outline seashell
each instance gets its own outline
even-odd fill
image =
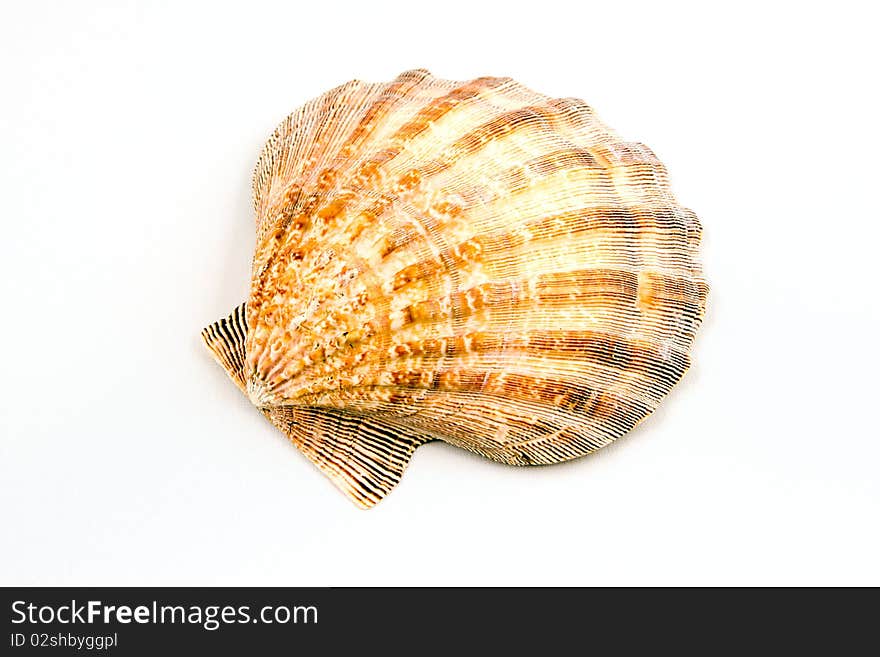
[[[452,83],[416,69],[386,83],[348,82],[307,103],[281,123],[262,150],[253,180],[257,238],[249,300],[201,333],[210,351],[252,403],[358,505],[369,508],[393,489],[418,445],[438,439],[500,462],[516,465],[551,464],[579,457],[607,445],[645,419],[689,367],[689,349],[703,315],[707,290],[697,258],[701,229],[697,217],[674,200],[664,167],[645,145],[621,141],[581,100],[548,98],[504,77]]]

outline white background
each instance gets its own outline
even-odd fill
[[[22,2],[4,4],[0,26],[0,181],[3,367],[0,371],[0,585],[716,584],[880,584],[880,442],[876,423],[880,332],[878,268],[878,126],[876,22],[862,9],[871,3],[738,3],[728,9],[709,3],[443,3],[336,3]],[[450,79],[507,74],[546,94],[583,97],[623,138],[648,143],[668,167],[680,202],[696,211],[704,224],[703,260],[711,289],[707,318],[694,350],[694,367],[657,413],[630,435],[600,453],[565,465],[531,469],[509,468],[439,443],[419,449],[400,486],[373,511],[358,511],[250,405],[203,349],[197,333],[246,298],[254,235],[249,181],[260,148],[277,123],[298,105],[347,79],[386,80],[417,66]]]

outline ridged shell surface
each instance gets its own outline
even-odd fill
[[[382,85],[353,81],[331,90],[293,113],[276,129],[260,157],[254,177],[257,241],[238,378],[251,400],[359,504],[370,507],[393,486],[415,446],[435,438],[509,464],[549,464],[584,455],[621,436],[649,415],[689,366],[689,351],[703,314],[707,289],[697,257],[701,226],[693,212],[679,205],[671,192],[665,168],[645,145],[621,141],[581,100],[548,98],[506,78],[482,78],[467,82],[445,81],[418,69]]]

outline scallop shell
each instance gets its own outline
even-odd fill
[[[621,141],[581,100],[549,98],[504,77],[452,83],[416,69],[386,83],[349,82],[304,105],[282,122],[265,146],[253,176],[257,234],[250,298],[230,315],[202,331],[207,347],[253,404],[358,505],[368,508],[383,498],[399,480],[415,448],[435,438],[501,462],[516,465],[551,464],[579,457],[607,445],[645,419],[689,367],[689,351],[703,314],[707,290],[697,258],[701,229],[695,214],[679,205],[670,190],[665,168],[645,145]]]

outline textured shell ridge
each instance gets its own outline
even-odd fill
[[[422,69],[405,72],[387,84],[348,82],[305,104],[281,123],[262,150],[253,178],[257,232],[246,331],[228,351],[241,355],[230,374],[273,422],[362,507],[374,504],[398,481],[414,448],[435,438],[511,465],[550,464],[582,456],[625,434],[652,412],[689,367],[689,353],[704,313],[707,290],[698,257],[701,228],[696,215],[675,200],[665,167],[647,146],[621,140],[580,99],[551,99],[507,78],[479,78],[467,82],[441,81]],[[330,430],[347,437],[348,457],[334,456],[342,443],[325,435]]]

